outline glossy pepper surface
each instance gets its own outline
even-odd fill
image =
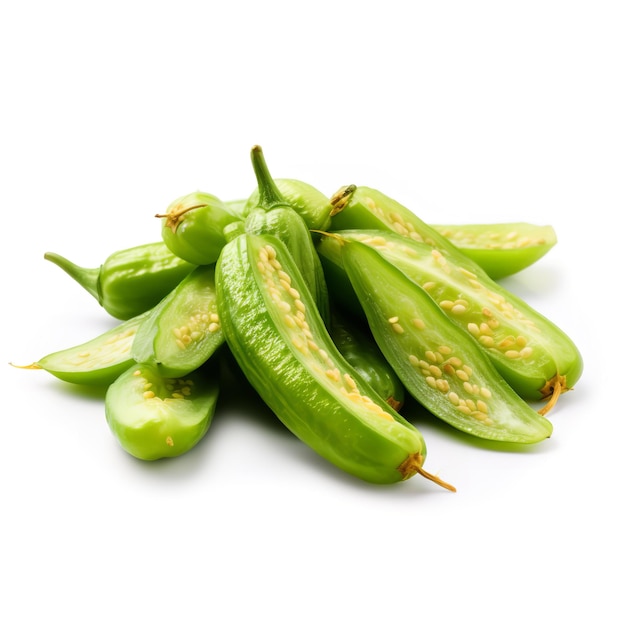
[[[117,251],[111,254],[99,268],[87,268],[79,266],[60,255],[52,252],[45,253],[44,258],[60,267],[97,300],[102,307],[112,316],[121,320],[128,320],[152,308],[176,286],[195,266],[172,253],[163,242],[155,242]]]

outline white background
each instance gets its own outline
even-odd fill
[[[623,624],[625,408],[621,403],[624,333],[624,239],[626,140],[626,22],[623,2],[535,2],[276,2],[39,2],[25,0],[0,9],[0,200],[4,226],[2,241],[2,407],[0,415],[0,621],[4,624],[243,624],[554,623]],[[44,373],[12,368],[90,338],[114,325],[95,301],[42,255],[50,249],[86,266],[97,266],[113,251],[160,238],[156,214],[178,196],[201,188],[225,199],[247,196],[255,186],[248,150],[260,143],[273,176],[304,179],[328,194],[349,182],[379,188],[433,223],[523,221],[553,224],[560,242],[542,261],[504,283],[569,333],[584,354],[586,369],[578,385],[553,410],[554,437],[529,451],[503,451],[459,436],[434,421],[417,422],[428,442],[427,467],[458,487],[453,495],[417,477],[398,486],[374,487],[346,477],[308,451],[263,410],[233,390],[224,394],[210,432],[197,448],[179,459],[146,465],[121,451],[105,423],[102,395],[71,387]]]

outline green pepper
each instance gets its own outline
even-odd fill
[[[530,401],[549,400],[544,412],[553,406],[560,394],[573,387],[582,374],[583,364],[581,355],[573,341],[556,325],[525,302],[494,281],[459,251],[442,253],[426,244],[414,241],[389,231],[348,230],[340,231],[323,238],[317,249],[324,260],[330,291],[350,306],[350,282],[343,272],[342,262],[344,241],[357,241],[367,245],[401,271],[413,282],[421,286],[452,322],[466,332],[485,353],[509,384],[525,399]]]
[[[327,289],[322,266],[310,233],[303,218],[282,195],[271,176],[260,146],[254,146],[251,151],[251,158],[258,185],[257,205],[249,209],[244,225],[246,232],[260,234],[272,234],[281,239],[292,255],[307,285],[314,297],[323,319],[329,321],[329,306]]]
[[[443,235],[427,224],[407,208],[385,194],[375,189],[364,186],[348,185],[338,190],[330,199],[335,211],[332,220],[331,230],[366,229],[392,230],[412,240],[426,243],[441,250],[456,250],[454,244]]]
[[[155,242],[113,252],[99,268],[84,268],[53,252],[45,253],[44,258],[56,264],[88,291],[110,315],[121,320],[128,320],[152,308],[184,278],[195,266],[173,254],[163,242]]]
[[[212,194],[201,192],[193,192],[177,199],[168,206],[165,214],[157,214],[156,217],[162,219],[162,239],[171,252],[190,263],[197,265],[208,265],[215,262],[225,242],[223,231],[226,226],[239,219],[230,212],[224,202]]]
[[[381,350],[412,396],[433,414],[457,429],[480,438],[511,443],[538,443],[552,434],[552,424],[522,400],[503,378],[469,334],[451,321],[428,293],[373,248],[359,241],[346,239],[340,249],[342,262],[362,306],[373,334]]]
[[[134,364],[114,381],[107,390],[105,398],[105,414],[108,425],[124,450],[139,459],[149,461],[167,457],[179,456],[192,448],[203,438],[210,426],[214,414],[219,393],[218,379],[213,368],[203,367],[181,378],[163,378],[152,364]]]
[[[460,250],[485,270],[492,279],[499,279],[516,273],[538,261],[557,243],[557,237],[553,227],[548,225],[542,226],[521,222],[513,223],[446,225],[433,225],[431,226],[448,239]]]
[[[274,235],[245,233],[236,236],[225,246],[217,262],[216,277],[218,308],[226,341],[241,370],[262,399],[290,431],[324,458],[350,474],[374,483],[391,483],[407,479],[418,473],[450,487],[423,469],[426,452],[425,443],[420,432],[391,408],[360,376],[341,355],[332,341],[300,272],[284,243]]]
[[[147,315],[140,326],[132,346],[132,355],[137,362],[152,364],[161,376],[172,377],[181,377],[200,367],[223,344],[223,336],[217,311],[215,281],[215,264],[197,267]]]
[[[404,403],[405,393],[404,386],[393,369],[386,360],[374,340],[369,329],[360,324],[358,319],[347,316],[335,309],[332,315],[329,330],[332,340],[342,355],[394,410],[400,411]]]
[[[24,369],[45,370],[56,377],[64,381],[76,384],[99,386],[106,386],[110,384],[134,363],[131,353],[131,348],[137,332],[142,323],[150,313],[145,312],[88,341],[72,347],[48,354],[34,363],[26,366],[19,366]]]
[[[278,191],[285,200],[303,219],[310,230],[326,230],[330,227],[332,214],[335,210],[328,197],[312,185],[301,180],[281,178],[276,178],[274,182]],[[241,210],[241,214],[245,216],[259,204],[259,189],[257,188],[250,196]]]

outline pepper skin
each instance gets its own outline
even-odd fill
[[[98,301],[101,306],[113,317],[122,320],[128,320],[152,308],[194,269],[194,265],[173,254],[163,242],[155,242],[117,251],[111,254],[99,268],[84,268],[53,252],[45,253],[44,258],[60,267]]]
[[[192,264],[199,265],[207,265],[215,262],[225,242],[223,231],[226,226],[239,219],[229,211],[225,203],[212,194],[201,192],[193,192],[177,199],[168,206],[165,214],[159,214],[155,215],[163,221],[161,230],[163,241],[172,253]]]

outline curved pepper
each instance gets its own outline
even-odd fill
[[[60,267],[97,300],[102,307],[112,316],[121,320],[128,320],[152,308],[196,267],[172,253],[163,242],[155,242],[113,252],[99,268],[84,268],[53,252],[45,253],[44,258]]]
[[[451,322],[426,291],[372,248],[356,240],[346,240],[341,247],[342,262],[366,314],[369,325],[380,349],[414,398],[433,414],[459,430],[480,438],[513,443],[535,443],[551,436],[552,424],[522,400],[506,382],[469,334]]]
[[[133,364],[134,360],[131,354],[131,349],[139,327],[150,313],[145,312],[86,342],[47,355],[27,366],[16,366],[23,369],[40,370],[45,370],[61,380],[75,384],[99,386],[106,386],[110,384]]]
[[[216,276],[218,307],[227,344],[245,376],[264,401],[290,431],[324,458],[350,474],[374,483],[391,483],[407,479],[419,472],[447,487],[422,469],[427,449],[419,431],[387,405],[343,358],[330,338],[313,300],[290,253],[276,236],[245,233],[235,237],[224,248],[217,263]]]

